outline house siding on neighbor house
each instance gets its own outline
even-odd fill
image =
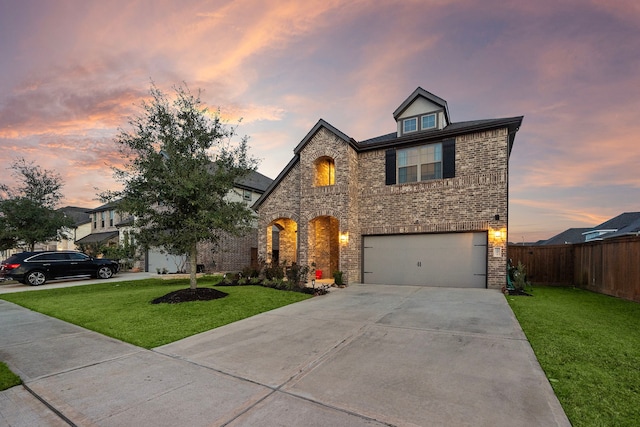
[[[250,266],[257,267],[258,261],[257,253],[258,241],[256,225],[257,225],[257,218],[254,227],[242,236],[235,236],[225,233],[221,237],[217,245],[207,242],[199,242],[198,247],[198,257],[197,264],[206,272],[238,272]],[[245,177],[239,179],[234,187],[227,196],[228,201],[243,202],[249,206],[257,201],[271,183],[271,179],[257,172],[253,171]],[[169,273],[174,273],[182,269],[189,272],[188,259],[186,255],[171,255],[158,248],[151,248],[146,254],[145,271],[152,272],[165,270]]]
[[[270,261],[276,249],[280,261],[295,261],[304,265],[315,265],[326,277],[336,270],[344,271],[347,281],[374,283],[376,278],[384,278],[386,283],[446,286],[474,286],[501,288],[506,281],[506,252],[508,209],[508,160],[514,136],[523,117],[446,125],[448,121],[446,102],[419,88],[402,106],[419,118],[426,106],[440,112],[438,122],[443,128],[402,135],[400,121],[408,115],[395,111],[399,136],[389,135],[358,143],[321,119],[294,151],[294,158],[255,206],[259,213],[259,256]],[[398,164],[395,158],[398,149],[423,146],[442,143],[442,160],[443,178],[398,184]],[[335,166],[335,181],[329,185],[317,185],[318,159],[333,161]],[[402,254],[398,260],[407,264],[399,266],[392,256],[371,255],[379,244],[381,252],[400,245]],[[456,276],[455,270],[466,269],[469,263],[469,281]],[[449,265],[438,274],[440,256],[445,256]],[[273,226],[279,231],[279,248],[273,246]]]
[[[201,266],[208,272],[236,272],[257,263],[257,231],[254,227],[243,236],[223,235],[217,247],[208,242],[202,242],[198,244],[198,252],[199,258],[196,263]],[[87,210],[90,220],[91,233],[79,240],[78,244],[82,245],[87,249],[97,250],[100,246],[123,244],[125,238],[133,239],[136,231],[133,216],[117,211],[117,202],[111,202],[91,210]],[[145,251],[141,250],[133,267],[149,272],[160,272],[175,273],[182,270],[189,271],[189,264],[187,255],[176,255],[168,254],[163,248],[150,248]],[[271,179],[253,170],[245,177],[238,179],[233,189],[229,192],[227,199],[233,201],[243,201],[249,206],[257,201],[271,183]]]

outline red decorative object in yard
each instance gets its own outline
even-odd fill
[[[321,270],[317,270],[316,269],[315,274],[316,279],[322,279],[322,272]]]

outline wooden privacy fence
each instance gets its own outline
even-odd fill
[[[519,261],[523,263],[527,269],[528,280],[535,284],[567,286],[574,286],[589,290],[630,300],[640,302],[640,236],[635,236],[568,245],[533,245],[529,246],[515,245],[508,245],[508,256],[516,267]]]

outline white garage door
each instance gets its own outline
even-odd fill
[[[485,288],[487,277],[487,232],[422,234],[410,235],[364,236],[363,282],[373,284],[423,285],[428,286]]]
[[[168,273],[175,273],[181,270],[187,269],[186,256],[177,256],[166,253],[156,248],[150,248],[147,253],[147,272],[155,273],[158,271],[165,271]]]

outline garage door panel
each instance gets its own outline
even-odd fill
[[[364,283],[370,283],[460,287],[486,287],[487,236],[485,232],[475,232],[473,233],[454,233],[430,234],[374,236],[364,236]]]

